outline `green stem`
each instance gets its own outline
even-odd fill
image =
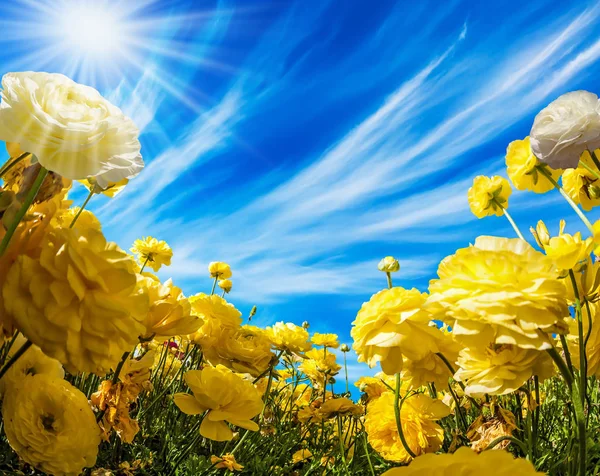
[[[370,470],[372,476],[376,476],[370,457],[366,432],[363,431],[363,439],[365,452]]]
[[[593,226],[577,205],[558,183],[553,179],[550,173],[543,168],[538,168],[539,172],[547,178],[552,184],[561,194],[563,197],[572,208],[592,234],[593,236]]]
[[[213,295],[217,284],[218,278],[219,277],[215,277],[211,292],[211,295]]]
[[[565,356],[565,360],[571,374],[574,375],[574,369],[572,363],[570,352],[568,346],[565,335],[561,334],[559,337]]]
[[[504,215],[512,226],[518,237],[524,241],[526,241],[524,237],[509,213],[506,208],[503,208],[503,211]]]
[[[394,409],[397,428],[400,439],[403,446],[406,452],[413,458],[417,457],[409,446],[405,438],[401,422],[401,404],[399,403],[400,399],[400,373],[397,373],[396,376],[395,394],[394,403]]]
[[[589,150],[588,148],[588,152],[589,152],[593,162],[598,168],[600,171],[600,161],[596,155],[595,150]],[[583,163],[581,160],[580,163]]]
[[[391,274],[390,272],[386,272],[386,274],[388,286],[389,289],[392,289],[393,285],[392,281]]]
[[[340,452],[343,465],[346,471],[346,473],[348,472],[345,454],[344,442],[343,429],[340,415],[338,415],[337,418],[338,433],[339,441]]]
[[[40,169],[34,182],[27,194],[23,203],[6,232],[6,233],[0,244],[0,257],[5,253],[10,241],[23,217],[24,217],[39,191],[48,172],[48,170],[40,166]]]
[[[512,436],[508,435],[504,435],[495,439],[486,447],[484,451],[490,450],[502,442],[507,440],[518,445],[525,455],[528,453],[526,444],[520,440]]]
[[[146,266],[149,261],[151,256],[149,255],[148,255],[145,260],[140,270],[140,274],[143,273],[144,270]]]
[[[17,361],[32,345],[31,341],[27,340],[17,351],[2,368],[0,371],[0,380],[6,373]]]
[[[600,179],[600,173],[587,165],[584,161],[580,161],[579,164],[581,166],[591,173],[592,174],[598,179]]]
[[[534,386],[536,405],[533,421],[532,449],[533,455],[535,459],[536,453],[537,443],[539,428],[540,404],[539,377],[536,374],[534,377]]]
[[[573,377],[570,371],[565,362],[560,356],[558,352],[554,346],[550,349],[545,350],[550,356],[557,366],[559,370],[570,391],[573,385]]]
[[[73,227],[80,216],[83,212],[86,206],[91,199],[94,194],[93,188],[89,193],[87,197],[81,206],[78,212],[72,221],[69,227],[69,228],[73,228]]]
[[[344,360],[345,379],[346,383],[346,394],[350,393],[349,392],[349,383],[347,367],[347,363],[346,352],[343,352]]]

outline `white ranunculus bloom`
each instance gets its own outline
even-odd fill
[[[3,76],[0,109],[0,140],[20,144],[21,150],[33,153],[42,166],[67,178],[77,180],[94,177],[103,188],[110,182],[118,182],[125,178],[132,178],[140,172],[144,165],[140,152],[139,131],[135,124],[116,107],[106,100],[93,88],[79,84],[60,74],[29,72],[7,73]]]
[[[540,160],[554,169],[576,168],[579,162],[581,153],[587,149],[594,150],[600,146],[600,107],[597,95],[586,91],[575,91],[563,94],[536,115],[530,134],[530,140],[532,151]]]

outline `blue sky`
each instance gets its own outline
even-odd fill
[[[375,268],[380,258],[391,253],[400,259],[403,270],[395,276],[395,284],[425,290],[441,259],[483,234],[514,236],[505,218],[474,219],[465,196],[475,174],[505,174],[504,153],[509,141],[527,136],[535,113],[560,94],[580,88],[598,93],[600,4],[592,2],[366,1],[353,0],[119,1],[14,0],[0,3],[1,72],[32,70],[60,72],[95,87],[132,117],[140,128],[146,169],[115,199],[94,198],[89,207],[102,219],[106,235],[127,249],[136,238],[149,235],[166,240],[174,250],[173,266],[162,271],[190,294],[211,289],[206,267],[213,259],[230,263],[234,272],[231,299],[245,314],[256,303],[258,325],[268,325],[279,320],[311,323],[311,330],[336,332],[348,343],[350,324],[361,304],[385,285],[385,277]],[[514,192],[509,208],[523,232],[542,218],[556,228],[560,217],[567,218],[567,231],[583,229],[557,192],[539,195]],[[108,10],[118,25],[112,35],[103,33],[101,44],[77,41],[92,28],[107,27],[101,10]],[[84,192],[78,188],[71,195],[76,204],[83,202]],[[351,364],[352,377],[365,369]]]

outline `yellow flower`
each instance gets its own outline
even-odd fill
[[[506,156],[506,163],[508,176],[518,190],[529,190],[538,193],[545,193],[553,189],[554,185],[540,171],[542,169],[553,177],[556,182],[560,178],[562,171],[553,169],[538,160],[532,152],[530,142],[530,138],[527,137],[523,140],[515,140],[508,145]]]
[[[475,397],[482,397],[486,394],[493,395],[504,395],[512,393],[526,383],[528,379],[535,375],[542,381],[553,375],[554,371],[552,361],[546,352],[529,349],[522,349],[513,345],[492,345],[484,350],[464,348],[460,353],[457,362],[459,367],[455,375],[456,380],[465,382],[465,394]]]
[[[341,398],[334,398],[327,400],[320,406],[319,411],[323,416],[325,418],[330,418],[339,415],[343,415],[350,414],[356,416],[360,416],[364,411],[363,407],[355,404],[351,399],[343,397]]]
[[[339,343],[337,334],[329,333],[331,334],[323,334],[315,332],[312,337],[311,341],[313,345],[329,347],[330,348],[339,348]]]
[[[4,394],[7,388],[13,387],[22,381],[28,375],[44,374],[61,379],[64,378],[65,373],[61,364],[56,360],[46,356],[37,346],[32,345],[10,368],[0,380],[0,396]],[[11,358],[27,341],[20,333],[15,339],[7,355],[7,359]]]
[[[196,415],[207,412],[202,421],[200,428],[200,434],[206,438],[217,441],[227,441],[233,439],[233,433],[226,422],[251,431],[257,431],[260,427],[250,419],[262,412],[263,404],[260,394],[251,382],[245,380],[223,366],[219,365],[214,368],[206,367],[202,370],[190,370],[184,374],[184,379],[194,395],[182,393],[175,394],[173,398],[175,403],[182,412],[191,415]]]
[[[441,448],[445,431],[435,422],[450,414],[450,409],[442,401],[433,399],[427,395],[421,393],[413,395],[405,399],[401,409],[401,420],[403,432],[407,443],[414,454],[418,456],[424,453],[436,452]],[[386,392],[369,404],[364,422],[369,442],[375,451],[387,460],[405,463],[411,461],[411,456],[405,450],[399,437],[394,410],[394,393]]]
[[[91,211],[84,209],[77,219],[75,223],[74,227],[84,229],[93,229],[101,232],[101,223]],[[68,228],[74,219],[80,211],[80,207],[72,207],[62,210],[60,210],[55,217],[54,221],[56,226]]]
[[[237,372],[250,374],[255,377],[267,370],[273,357],[271,350],[271,345],[265,331],[257,327],[248,325],[234,329],[220,328],[210,336],[218,341],[213,345],[202,347],[206,359],[213,365],[221,364]]]
[[[574,235],[564,233],[556,237],[552,237],[545,247],[546,255],[555,262],[558,268],[566,270],[572,269],[581,261],[585,260],[591,253],[593,246],[593,239],[590,237],[582,241],[581,233],[579,231]]]
[[[582,311],[584,336],[587,336],[589,331],[589,339],[586,346],[587,368],[587,375],[590,376],[594,375],[600,378],[600,326],[597,321],[597,317],[600,312],[600,302],[589,303],[589,309],[592,316],[588,316],[587,306],[583,306]],[[580,350],[577,327],[577,323],[574,318],[571,322],[571,333],[569,347],[573,346],[571,350],[572,355],[579,355]],[[580,368],[579,359],[575,357],[572,364],[578,369]],[[590,333],[588,317],[591,317],[592,325]]]
[[[369,402],[379,397],[384,393],[393,391],[395,388],[395,376],[388,376],[381,372],[372,377],[365,376],[360,378],[355,382],[355,386],[362,392],[366,394]]]
[[[503,215],[503,210],[508,207],[508,200],[512,192],[509,182],[505,178],[498,176],[489,177],[485,176],[477,176],[474,180],[473,185],[468,192],[468,200],[472,213],[478,218],[494,215],[499,216]]]
[[[580,164],[583,163],[593,170],[599,172],[587,150],[581,155],[578,167],[565,170],[562,177],[562,186],[565,191],[575,203],[580,204],[584,210],[589,211],[594,207],[600,205],[600,182],[596,175]],[[596,154],[600,153],[598,149]]]
[[[493,417],[486,417],[480,414],[470,426],[467,432],[467,436],[471,442],[471,449],[478,453],[485,450],[492,442],[498,438],[512,435],[513,431],[517,429],[515,417],[510,411],[498,408]],[[495,450],[505,449],[510,444],[510,440],[505,440],[494,446]]]
[[[439,278],[430,282],[430,296],[427,306],[436,318],[442,320],[451,326],[454,338],[468,347],[483,349],[490,343],[511,344],[524,348],[543,350],[551,348],[551,343],[548,334],[567,332],[565,317],[569,316],[563,281],[559,279],[553,263],[543,254],[535,250],[523,240],[481,236],[476,239],[474,246],[461,249],[441,262],[438,269]]]
[[[240,471],[245,467],[239,464],[238,464],[233,454],[225,454],[221,457],[214,455],[211,456],[210,460],[214,467],[218,469],[227,469],[230,471]]]
[[[202,324],[202,319],[191,314],[191,305],[180,289],[174,285],[170,278],[163,285],[156,277],[146,273],[141,282],[147,292],[150,306],[145,323],[146,327],[145,338],[152,336],[158,341],[163,341],[174,336],[191,334],[197,331]]]
[[[228,293],[230,292],[232,288],[232,284],[231,280],[227,279],[222,279],[218,281],[218,285],[220,289],[221,289],[226,292],[224,293]]]
[[[390,469],[381,476],[412,476],[433,475],[437,476],[474,475],[515,476],[513,475],[526,476],[541,475],[545,473],[537,472],[530,461],[520,458],[515,459],[511,453],[502,450],[494,451],[485,451],[479,454],[466,447],[461,447],[456,452],[437,455],[425,455],[418,458],[408,466]]]
[[[106,100],[95,89],[76,83],[62,74],[36,72],[7,73],[2,79],[2,107],[0,111],[0,140],[19,144],[22,150],[35,154],[42,166],[67,178],[75,180],[95,176],[101,185],[137,175],[144,166],[140,152],[139,131],[132,121],[116,107]]]
[[[164,241],[159,241],[155,238],[151,237],[146,237],[135,241],[130,251],[137,255],[138,262],[143,266],[146,264],[152,268],[156,272],[160,269],[162,265],[170,266],[173,253],[168,244]]]
[[[312,453],[307,449],[303,449],[296,451],[292,456],[292,461],[294,464],[302,462],[305,462],[312,458]]]
[[[3,295],[6,308],[24,335],[35,344],[47,355],[60,361],[70,373],[84,371],[103,375],[116,366],[124,352],[132,349],[145,331],[144,320],[148,310],[147,297],[138,286],[132,259],[115,244],[108,242],[100,232],[93,230],[65,229],[54,229],[45,235],[41,243],[39,256],[34,258],[23,255],[19,256],[10,270],[3,287]]]
[[[23,460],[37,469],[53,475],[77,476],[86,468],[94,466],[100,442],[100,431],[85,395],[66,381],[49,375],[38,374],[28,376],[6,392],[2,407],[2,413],[5,432],[10,445]]]
[[[230,267],[227,263],[221,262],[211,262],[208,267],[209,273],[211,278],[222,279],[227,279],[231,277],[232,273]]]
[[[395,258],[391,256],[387,256],[380,261],[378,265],[378,269],[383,272],[389,273],[396,272],[400,270],[400,266],[399,261]]]
[[[90,178],[78,181],[87,188],[91,192],[92,190],[96,194],[102,194],[111,198],[112,198],[122,191],[129,182],[129,179],[125,178],[117,182],[113,182],[105,183],[102,187],[94,177],[90,177]]]
[[[536,226],[536,228],[530,227],[530,231],[534,237],[539,247],[543,250],[549,243],[551,238],[548,230],[545,224],[542,220],[539,220]],[[560,220],[559,231],[559,236],[563,234],[566,224],[565,220]]]
[[[192,313],[203,320],[201,327],[193,334],[189,337],[197,344],[205,348],[209,348],[215,346],[219,341],[223,330],[228,329],[233,330],[238,329],[242,322],[241,313],[234,306],[219,296],[200,293],[188,299],[192,307]]]
[[[305,353],[306,358],[299,366],[299,370],[303,372],[311,381],[314,387],[320,388],[324,385],[325,379],[327,376],[327,381],[341,370],[341,366],[336,363],[336,355],[324,349],[313,349]]]
[[[366,362],[371,368],[379,361],[382,369],[388,376],[402,371],[402,360],[404,355],[414,360],[422,359],[430,353],[440,352],[435,339],[437,330],[428,326],[429,314],[421,309],[426,300],[427,295],[415,289],[407,290],[400,287],[395,287],[390,289],[385,289],[372,296],[370,300],[362,305],[353,324],[351,335],[354,340],[353,347],[357,354],[359,362]]]
[[[300,353],[305,352],[311,349],[311,345],[308,332],[302,327],[289,323],[278,322],[272,326],[266,328],[266,332],[274,347],[280,350],[296,353]]]

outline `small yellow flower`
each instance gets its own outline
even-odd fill
[[[97,217],[91,211],[84,209],[79,215],[80,207],[72,207],[67,209],[61,210],[57,213],[54,220],[57,225],[64,228],[68,228],[76,216],[79,214],[74,226],[81,229],[94,229],[101,232],[101,224]]]
[[[210,459],[211,463],[218,469],[227,469],[230,471],[240,471],[245,467],[239,464],[238,464],[233,454],[225,454],[220,457],[213,454]]]
[[[508,208],[508,200],[512,192],[509,182],[505,178],[498,176],[489,177],[485,176],[477,176],[474,180],[473,185],[468,192],[468,200],[472,213],[478,218],[494,215],[499,216],[503,215],[503,210]]]
[[[382,476],[420,476],[424,475],[449,476],[454,476],[459,474],[470,475],[518,476],[526,476],[543,475],[544,473],[536,471],[532,463],[522,458],[516,458],[510,453],[503,450],[487,451],[477,454],[468,447],[461,447],[456,452],[436,455],[425,455],[418,458],[408,466],[395,468],[386,471]]]
[[[302,353],[311,349],[311,344],[309,340],[309,335],[305,328],[289,323],[278,322],[272,326],[266,328],[267,334],[273,345],[277,349],[294,353]]]
[[[155,272],[159,271],[162,265],[169,266],[173,255],[172,251],[168,244],[164,241],[159,241],[155,238],[151,237],[146,237],[135,241],[130,251],[137,255],[138,262],[143,266],[146,264],[152,268]]]
[[[9,444],[24,461],[41,471],[55,475],[75,476],[80,474],[84,468],[95,466],[100,440],[100,430],[85,395],[63,379],[44,374],[28,375],[18,384],[6,392],[2,407],[2,413],[4,428]]]
[[[226,422],[251,431],[256,431],[260,428],[252,419],[262,411],[263,405],[261,395],[251,382],[245,380],[223,366],[218,365],[214,368],[206,367],[202,370],[189,370],[184,375],[184,380],[194,394],[178,393],[173,396],[174,402],[182,412],[191,415],[198,415],[207,412],[202,421],[200,428],[200,434],[206,438],[217,441],[227,441],[233,439],[233,433]]]
[[[221,262],[211,262],[208,267],[209,273],[211,278],[223,279],[227,279],[231,277],[232,273],[230,267],[227,263]]]
[[[329,380],[329,378],[334,376],[341,370],[341,366],[336,361],[336,355],[326,350],[317,349],[313,349],[304,354],[307,358],[303,360],[299,367],[299,368],[311,381],[315,387],[320,388],[323,386],[325,379]]]
[[[510,143],[507,149],[506,158],[507,173],[512,182],[518,190],[529,190],[538,193],[546,193],[555,187],[548,178],[541,173],[542,169],[550,175],[556,182],[560,177],[562,171],[552,169],[535,157],[531,149],[530,138],[528,136],[523,140],[516,140]]]
[[[333,398],[325,401],[318,410],[325,418],[330,418],[337,415],[345,415],[349,414],[359,416],[364,412],[364,407],[357,405],[351,400],[342,396],[342,398]]]
[[[231,280],[227,279],[222,279],[218,281],[218,285],[220,289],[221,289],[226,292],[224,293],[228,293],[230,292],[232,288],[232,284]]]
[[[312,337],[311,341],[313,345],[329,347],[330,348],[338,348],[339,344],[338,338],[337,334],[330,333],[326,334],[317,333],[315,332]]]
[[[579,231],[574,235],[564,233],[556,237],[552,237],[545,247],[546,255],[555,262],[558,268],[566,270],[572,269],[580,262],[586,259],[591,253],[593,246],[593,239],[590,237],[582,241],[581,233]]]
[[[542,220],[539,220],[536,226],[536,228],[530,227],[530,231],[534,237],[539,247],[544,250],[549,243],[551,237],[547,228],[545,224]],[[560,220],[559,229],[559,236],[563,234],[566,224],[565,220]]]
[[[303,449],[296,451],[292,456],[292,461],[294,464],[302,462],[305,462],[312,458],[312,453],[307,449]]]
[[[400,266],[399,261],[395,258],[391,256],[387,256],[380,261],[378,265],[378,269],[383,272],[389,273],[396,272],[400,270]]]
[[[97,194],[102,194],[111,198],[115,196],[123,190],[128,183],[130,179],[124,178],[118,182],[108,182],[103,188],[94,177],[90,177],[90,178],[78,181],[90,191],[94,190],[93,191]]]
[[[372,377],[363,376],[355,382],[355,386],[362,392],[366,394],[369,402],[379,397],[386,392],[392,392],[395,387],[395,376],[388,376],[381,372]]]
[[[580,163],[577,168],[565,170],[562,177],[562,187],[575,203],[580,204],[584,210],[589,211],[594,207],[600,205],[600,182],[594,173],[590,172],[586,167],[580,164],[583,163],[593,170],[599,172],[588,151],[584,151],[580,158]],[[596,154],[600,153],[598,149]]]

